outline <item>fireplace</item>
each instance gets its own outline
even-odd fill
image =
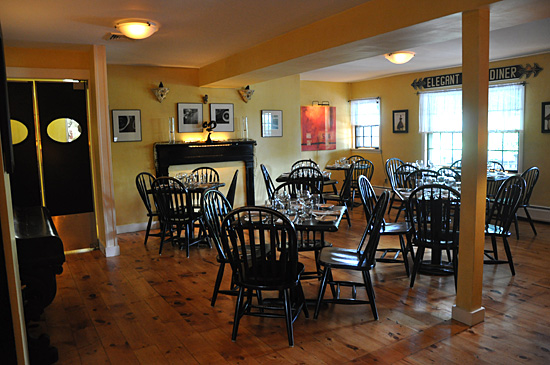
[[[202,142],[188,142],[168,143],[160,142],[154,144],[154,157],[156,173],[157,176],[168,176],[169,166],[191,164],[205,164],[214,162],[243,161],[245,165],[245,179],[246,201],[246,205],[255,205],[254,172],[254,146],[257,144],[255,140],[234,140],[216,141],[209,144]]]

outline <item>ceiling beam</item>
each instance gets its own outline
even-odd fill
[[[366,58],[426,43],[439,42],[460,37],[461,33],[461,19],[460,14],[464,11],[488,6],[501,0],[439,0],[372,0],[356,7],[290,32],[213,63],[199,69],[199,86],[220,87],[237,87],[334,65]]]

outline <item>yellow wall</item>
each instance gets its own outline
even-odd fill
[[[422,143],[422,135],[418,132],[419,110],[419,103],[418,96],[415,91],[410,85],[414,79],[430,76],[460,72],[461,68],[454,68],[425,72],[408,74],[355,83],[351,84],[351,99],[381,96],[381,158],[377,160],[371,160],[376,165],[373,180],[374,185],[383,185],[385,176],[383,161],[391,157],[398,157],[406,161],[412,161],[423,158]],[[550,54],[544,54],[490,63],[491,68],[517,64],[523,65],[537,63],[546,70],[542,71],[536,78],[532,76],[526,80],[525,125],[523,140],[523,170],[533,166],[538,166],[540,170],[540,177],[531,200],[532,205],[550,206],[550,198],[545,187],[550,184],[550,160],[542,157],[550,154],[550,134],[541,134],[541,102],[550,101],[550,73],[548,69],[550,62]],[[392,110],[409,109],[409,134],[392,134]]]
[[[336,107],[336,129],[337,133],[336,150],[320,151],[306,151],[301,153],[301,158],[305,159],[309,158],[317,162],[321,168],[341,157],[348,157],[353,153],[349,151],[352,146],[352,141],[350,123],[350,110],[349,95],[350,83],[303,81],[300,84],[300,94],[301,106],[311,106],[313,101],[328,101],[330,105]],[[336,171],[332,173],[332,179],[342,180],[344,176],[343,172]]]
[[[194,69],[127,66],[109,65],[108,69],[109,99],[109,109],[141,109],[142,142],[112,142],[112,151],[117,219],[117,226],[146,222],[145,211],[139,198],[135,185],[135,177],[139,172],[146,171],[154,174],[153,146],[155,142],[168,141],[168,117],[177,117],[177,102],[201,103],[203,94],[209,95],[209,103],[229,103],[234,104],[235,133],[214,132],[212,136],[214,140],[241,137],[240,121],[242,116],[248,116],[249,138],[257,141],[255,172],[256,202],[261,204],[266,198],[265,187],[259,167],[261,163],[265,164],[274,179],[281,173],[286,171],[300,153],[300,128],[299,117],[300,83],[298,75],[261,83],[249,86],[256,91],[248,103],[243,102],[236,89],[196,88],[198,71]],[[262,109],[283,110],[283,138],[261,138],[260,118]],[[236,168],[240,169],[235,205],[244,205],[244,171],[242,163],[211,164],[221,173],[220,179],[228,185]],[[160,104],[150,89],[157,87],[160,81],[170,90],[165,100]],[[176,140],[204,140],[207,133],[176,133]],[[190,171],[195,165],[177,166],[169,171],[172,175],[180,171]],[[209,105],[203,104],[203,120],[209,120]]]

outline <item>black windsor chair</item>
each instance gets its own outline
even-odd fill
[[[377,248],[377,252],[382,254],[376,258],[376,262],[393,263],[403,263],[408,277],[410,274],[409,263],[407,253],[410,252],[414,260],[414,253],[412,247],[411,240],[412,228],[408,221],[398,222],[392,222],[388,223],[383,220],[380,234],[383,236],[399,236],[400,248]],[[374,189],[368,179],[364,176],[359,176],[359,190],[367,224],[373,214],[377,199]],[[363,240],[368,232],[368,226],[363,233]],[[408,240],[406,245],[404,236]]]
[[[336,247],[327,247],[321,250],[319,261],[324,270],[320,285],[315,311],[314,318],[317,319],[319,314],[321,303],[352,304],[370,304],[371,309],[375,320],[378,320],[378,314],[375,301],[375,295],[373,286],[370,275],[370,271],[375,265],[376,250],[379,242],[383,216],[389,200],[389,192],[383,191],[374,208],[372,217],[367,225],[367,235],[364,235],[356,249],[348,249]],[[332,274],[332,270],[341,270],[360,271],[362,274],[363,282],[346,281],[335,281]],[[366,291],[368,300],[362,300],[357,298],[357,287],[364,287]],[[351,297],[345,298],[341,297],[341,287],[351,287]],[[333,297],[330,299],[324,299],[324,295],[328,284],[330,284]]]
[[[485,235],[491,237],[492,249],[484,251],[487,258],[484,262],[486,264],[495,264],[508,263],[512,274],[515,275],[515,271],[511,252],[507,238],[511,235],[510,230],[511,223],[515,218],[517,210],[522,200],[523,195],[526,189],[526,184],[524,179],[519,176],[512,176],[503,182],[498,191],[494,199],[489,202],[489,212],[486,220]],[[497,248],[496,237],[502,237],[503,244],[507,260],[499,259]]]
[[[236,340],[239,324],[243,315],[276,318],[285,318],[289,345],[294,346],[293,323],[302,310],[307,318],[308,313],[300,278],[304,270],[304,265],[298,262],[298,252],[296,234],[293,224],[285,215],[269,208],[257,207],[244,207],[232,211],[223,220],[221,226],[222,245],[233,270],[235,282],[239,289],[239,293],[236,302],[232,336],[232,341]],[[254,290],[263,292],[268,291],[274,291],[278,293],[278,297],[274,299],[264,298],[254,305],[252,295]]]

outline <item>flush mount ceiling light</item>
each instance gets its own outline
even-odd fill
[[[413,58],[415,54],[414,52],[406,51],[398,51],[400,52],[395,52],[386,54],[384,55],[386,59],[395,64],[403,64],[408,62]]]
[[[158,30],[158,25],[151,21],[137,20],[123,20],[116,24],[115,28],[117,29],[128,38],[137,39],[143,39],[147,38],[153,34]]]

